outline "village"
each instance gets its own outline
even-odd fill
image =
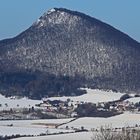
[[[0,108],[4,107],[2,108],[4,109],[0,109],[0,120],[19,120],[38,119],[43,119],[70,118],[89,117],[109,117],[121,114],[125,112],[140,113],[140,101],[135,103],[131,102],[128,100],[126,99],[137,97],[137,95],[132,96],[134,97],[129,97],[126,93],[126,95],[123,95],[119,100],[107,102],[92,103],[88,102],[78,101],[74,101],[69,98],[68,97],[66,101],[58,100],[50,100],[47,98],[43,98],[42,101],[34,106],[29,105],[28,107],[20,107],[20,102],[19,105],[18,103],[16,108],[12,108],[7,104],[9,103],[1,104],[0,103]],[[11,100],[13,100],[12,97]]]

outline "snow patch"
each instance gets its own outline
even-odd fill
[[[39,18],[36,22],[37,25],[41,20]]]
[[[135,104],[135,103],[139,103],[140,101],[140,97],[135,97],[133,98],[128,99],[125,101],[128,101]]]
[[[43,119],[45,120],[41,119],[43,120],[14,120],[0,121],[0,135],[5,136],[5,135],[9,136],[18,134],[23,135],[40,135],[41,133],[45,133],[46,135],[46,132],[50,134],[54,133],[67,132],[73,132],[72,130],[60,129],[47,128],[45,124],[59,124],[66,123],[72,120],[73,119]],[[14,126],[9,126],[12,124]]]
[[[39,28],[44,26],[46,22],[45,21],[45,20],[39,18],[33,25],[37,26]]]
[[[68,98],[75,102],[79,101],[80,102],[89,102],[94,103],[105,102],[119,100],[122,95],[125,95],[122,93],[117,93],[110,91],[104,91],[96,89],[90,89],[86,88],[84,89],[84,88],[82,89],[88,91],[86,92],[88,93],[80,96],[74,96],[76,97],[71,96],[67,97],[66,96],[62,97],[57,97],[47,98],[50,100],[59,100],[66,101]]]
[[[80,140],[78,139],[83,140],[91,140],[92,136],[93,138],[93,133],[91,132],[79,132],[77,133],[66,134],[60,135],[61,134],[57,135],[50,135],[46,136],[32,137],[24,137],[16,139],[14,140]]]
[[[56,11],[53,7],[52,9],[51,9],[47,12],[47,16],[48,15]]]
[[[1,107],[0,105],[0,110],[10,110],[10,108],[29,108],[33,106],[33,107],[37,107],[35,105],[40,103],[43,101],[39,100],[33,100],[23,97],[25,98],[21,98],[19,99],[16,97],[7,98],[0,94],[0,101]]]
[[[107,118],[93,117],[88,117],[80,118],[76,120],[65,125],[60,126],[60,128],[65,128],[67,125],[70,129],[72,127],[77,128],[81,128],[81,126],[82,126],[87,129],[90,130],[93,128],[96,129],[100,129],[101,126],[111,126],[113,128],[120,128],[129,126],[133,127],[137,124],[140,125],[140,114],[134,114],[126,112],[126,113],[119,115]]]

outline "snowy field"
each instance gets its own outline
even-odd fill
[[[45,124],[59,124],[66,123],[72,120],[74,118],[69,118],[71,119],[47,119],[33,120],[12,120],[0,121],[0,126],[6,126],[12,124],[13,124],[13,126],[19,127],[17,126],[29,127],[33,125],[35,128],[36,125],[34,124],[42,124],[41,128],[42,127],[45,127]]]
[[[68,98],[74,101],[74,102],[81,101],[86,102],[90,102],[94,103],[103,102],[114,101],[120,99],[120,97],[124,94],[120,93],[115,93],[111,91],[107,92],[108,91],[97,90],[89,89],[85,88],[87,89],[83,89],[87,91],[87,94],[81,95],[82,96],[68,97],[55,97],[49,98],[47,99],[54,100],[59,100],[66,101]],[[34,108],[35,106],[35,105],[40,103],[43,101],[39,100],[33,100],[23,97],[25,98],[17,99],[5,98],[4,96],[0,94],[0,101],[1,107],[0,105],[0,110],[9,110],[11,108],[29,108],[33,106]]]
[[[60,133],[63,132],[73,132],[73,130],[57,129],[46,128],[44,127],[45,128],[41,127],[32,127],[34,126],[30,127],[8,127],[0,126],[0,135],[5,136],[5,135],[10,136],[19,134],[22,135],[32,135],[36,136],[41,134],[43,134],[41,133],[46,134]]]
[[[140,97],[136,97],[132,98],[125,100],[131,102],[135,104],[135,103],[139,103],[140,101]]]
[[[102,126],[108,126],[114,128],[130,127],[135,127],[136,124],[140,125],[140,114],[136,114],[126,113],[120,115],[108,118],[97,118],[99,117],[91,118],[93,117],[89,118],[90,117],[80,118],[78,119],[65,125],[60,126],[59,129],[61,128],[65,128],[67,125],[70,129],[72,127],[77,128],[81,128],[81,126],[82,126],[87,129],[90,130],[93,128],[98,129]],[[84,132],[74,133],[66,134],[56,135],[36,137],[31,137],[33,138],[28,137],[24,138],[19,138],[15,140],[63,140],[61,139],[66,140],[91,140],[91,136],[92,138],[94,134],[90,131],[91,132]]]
[[[130,126],[132,127],[136,125],[136,124],[140,125],[140,114],[133,114],[129,113],[125,113],[123,114],[107,118],[92,117],[88,117],[80,118],[74,121],[69,123],[69,124],[61,126],[61,128],[66,128],[64,127],[69,126],[69,128],[73,127],[76,128],[81,128],[81,126],[82,126],[87,129],[89,130],[93,128],[98,129],[102,126],[108,126],[108,125],[113,128],[120,128]]]
[[[61,119],[29,120],[20,120],[0,121],[0,135],[4,135],[2,136],[9,135],[14,135],[18,134],[23,135],[39,135],[42,133],[48,134],[63,132],[73,132],[72,128],[79,128],[83,127],[86,129],[90,130],[94,128],[94,129],[98,129],[102,126],[109,126],[113,128],[120,128],[130,126],[135,126],[136,124],[140,125],[140,114],[135,114],[129,113],[125,113],[120,115],[107,118],[92,117],[88,117],[80,118],[74,121],[70,122],[73,118],[69,119]],[[118,100],[124,94],[122,93],[117,93],[110,91],[109,92],[100,90],[86,89],[88,93],[80,96],[72,97],[55,97],[49,98],[47,99],[54,100],[61,100],[65,101],[69,98],[75,102],[79,101],[86,102],[98,103],[99,102],[105,102]],[[63,140],[61,139],[68,140],[91,140],[91,138],[93,134],[90,132],[80,132],[78,133],[62,134],[56,135],[33,137],[17,138],[20,140]],[[32,100],[25,98],[19,99],[15,99],[5,98],[4,96],[0,95],[0,103],[1,105],[0,110],[12,108],[28,108],[42,102],[41,100]],[[51,124],[58,125],[64,123],[68,123],[67,124],[59,126],[56,130],[56,128],[52,128],[47,125]],[[140,101],[140,97],[136,97],[138,98],[133,98],[127,100],[135,103]],[[66,126],[68,126],[69,130],[66,130]],[[8,103],[8,106],[4,105]]]
[[[94,135],[90,132],[80,132],[78,133],[65,134],[59,135],[45,136],[38,137],[34,137],[30,138],[31,137],[22,138],[18,138],[14,140],[91,140],[91,139],[93,136]]]
[[[33,100],[25,98],[18,99],[14,99],[6,98],[0,94],[0,101],[1,107],[0,105],[0,110],[4,110],[2,109],[7,110],[9,110],[11,108],[29,108],[33,106],[35,107],[35,105],[40,103],[43,101],[39,100]]]
[[[140,125],[140,114],[136,114],[126,113],[120,115],[108,118],[88,117],[80,118],[76,120],[71,122],[68,121],[72,120],[70,119],[62,119],[42,120],[37,120],[17,121],[0,121],[0,134],[4,136],[5,135],[19,134],[24,135],[24,134],[29,135],[38,135],[42,133],[48,133],[53,134],[51,133],[68,132],[73,132],[72,127],[75,128],[81,128],[82,126],[86,129],[90,130],[94,128],[94,129],[98,129],[102,126],[108,126],[114,128],[119,128],[131,126],[129,127],[135,127],[136,124]],[[77,140],[80,136],[80,140],[90,140],[91,136],[90,132],[85,132],[81,133],[74,133],[68,134],[54,135],[42,137],[24,138],[19,138],[22,140],[34,139],[37,140],[58,140],[64,138],[67,140],[71,139]],[[61,125],[63,126],[58,127],[58,129],[47,128],[45,124],[55,124],[66,123],[64,122],[69,122],[66,125]],[[69,128],[69,130],[66,130],[66,126],[70,127]],[[11,127],[6,125],[9,125],[12,124],[14,125]],[[40,123],[42,125],[36,125]]]
[[[114,101],[120,99],[121,96],[125,94],[121,93],[117,93],[110,91],[106,92],[108,91],[104,91],[96,89],[89,89],[85,88],[84,90],[88,91],[86,92],[88,93],[80,96],[70,97],[64,97],[66,96],[62,97],[55,97],[49,98],[47,99],[54,100],[59,100],[66,101],[68,98],[74,101],[74,102],[78,101],[89,102],[94,103],[103,102]]]
[[[115,93],[111,91],[107,92],[107,91],[98,90],[88,89],[86,87],[87,94],[81,95],[82,96],[68,97],[55,97],[49,98],[47,99],[54,100],[59,100],[66,101],[68,98],[76,102],[76,101],[91,102],[93,103],[104,102],[112,101],[120,99],[120,97],[124,94],[120,93]],[[11,108],[29,108],[33,106],[35,107],[35,105],[40,103],[43,101],[39,100],[33,100],[23,97],[25,98],[18,99],[14,99],[6,98],[2,95],[0,93],[0,101],[1,107],[0,105],[0,110],[9,110]]]
[[[0,135],[6,136],[4,135],[6,135],[10,136],[14,134],[14,135],[18,134],[23,135],[38,135],[42,133],[51,133],[49,134],[53,133],[66,132],[70,132],[73,130],[58,129],[54,129],[50,128],[49,129],[47,125],[50,124],[57,124],[57,125],[68,122],[73,119],[46,119],[48,120],[44,119],[46,120],[20,120],[16,121],[18,120],[13,121],[9,120],[10,121],[0,121]],[[9,126],[12,124],[14,126]]]

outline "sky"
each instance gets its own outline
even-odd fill
[[[65,8],[82,12],[98,19],[111,25],[127,34],[136,40],[140,42],[140,0],[0,0],[0,40],[13,37],[17,35],[28,28],[45,12],[50,9],[55,7],[58,8],[62,7]]]

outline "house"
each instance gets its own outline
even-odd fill
[[[78,116],[77,112],[72,112],[71,115],[71,117],[77,117]]]

